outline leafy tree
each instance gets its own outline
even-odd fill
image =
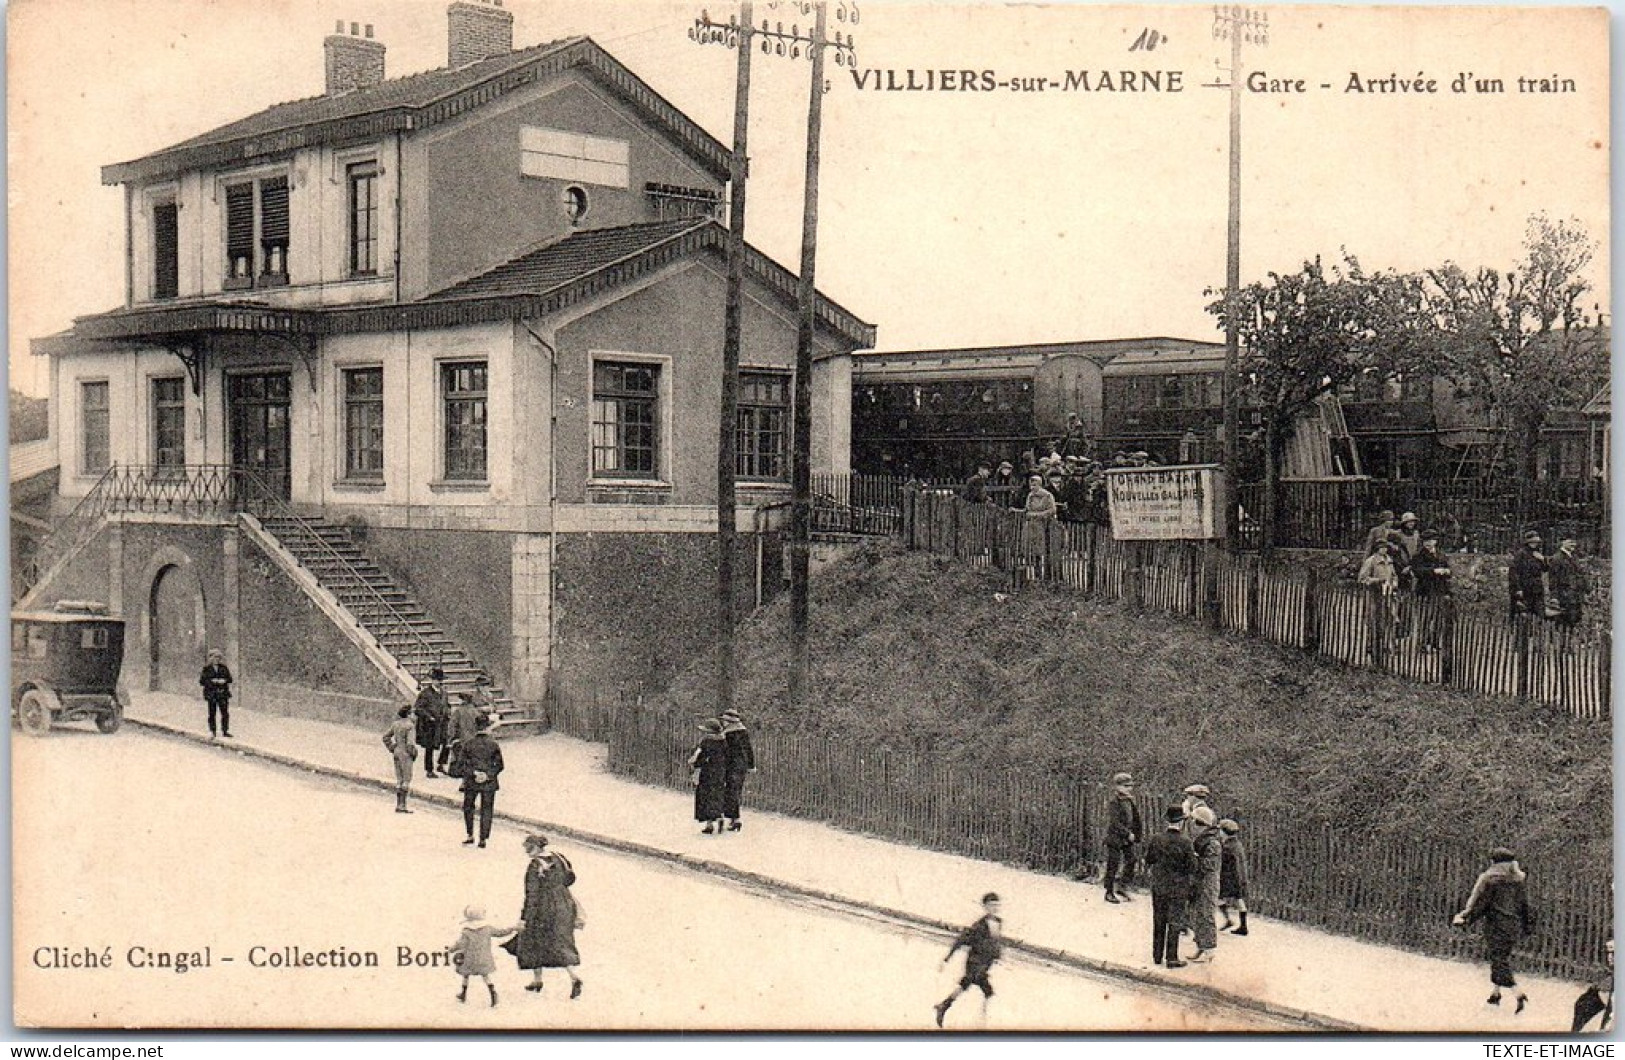
[[[1471,275],[1453,261],[1427,273],[1427,303],[1441,334],[1441,348],[1460,397],[1481,402],[1495,425],[1504,429],[1518,469],[1528,482],[1536,478],[1541,431],[1553,410],[1583,406],[1609,376],[1608,334],[1585,309],[1584,300],[1592,288],[1585,275],[1597,247],[1577,219],[1556,220],[1539,213],[1528,220],[1524,258],[1512,272],[1481,269]]]
[[[9,441],[13,444],[41,439],[47,437],[47,403],[45,399],[32,397],[12,388],[9,392]]]
[[[1422,281],[1415,275],[1365,272],[1356,259],[1345,252],[1342,262],[1326,268],[1318,256],[1291,274],[1269,273],[1267,280],[1246,285],[1236,293],[1235,308],[1240,347],[1238,371],[1244,387],[1243,398],[1256,404],[1262,420],[1265,491],[1263,518],[1264,550],[1272,548],[1275,516],[1279,503],[1279,474],[1288,441],[1297,422],[1311,410],[1317,398],[1372,370],[1388,377],[1423,368],[1428,356],[1428,316]],[[1206,308],[1227,327],[1230,301],[1221,295]]]

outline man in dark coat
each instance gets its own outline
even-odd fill
[[[495,799],[499,786],[498,777],[504,767],[501,748],[489,733],[490,723],[489,716],[482,716],[478,723],[478,729],[473,737],[463,742],[460,752],[465,772],[461,787],[463,795],[463,815],[467,837],[463,845],[475,844],[475,809],[478,802],[480,824],[478,846],[484,849],[491,831]]]
[[[1414,590],[1420,612],[1421,649],[1425,652],[1437,651],[1445,631],[1445,625],[1451,605],[1452,584],[1449,563],[1439,547],[1439,532],[1429,528],[1422,533],[1420,550],[1412,561],[1409,568],[1414,584]]]
[[[747,776],[755,771],[756,767],[750,735],[738,711],[730,708],[720,716],[726,757],[722,814],[728,819],[727,831],[738,831],[742,829],[741,812],[741,799]]]
[[[1548,559],[1548,578],[1552,597],[1557,609],[1554,620],[1561,625],[1572,629],[1578,625],[1582,616],[1583,604],[1588,587],[1588,581],[1586,573],[1579,563],[1576,553],[1577,543],[1573,538],[1563,538],[1559,550]]]
[[[1119,890],[1119,872],[1126,865],[1131,865],[1133,860],[1133,847],[1143,835],[1140,815],[1133,797],[1133,779],[1129,773],[1119,773],[1113,776],[1114,792],[1107,799],[1107,826],[1104,843],[1106,850],[1106,864],[1104,876],[1105,900],[1113,904],[1129,900],[1129,895]]]
[[[449,755],[472,738],[479,730],[479,723],[482,715],[467,693],[454,693],[451,697],[453,701],[449,711],[445,736],[444,755]],[[444,760],[440,768],[444,771],[446,767]]]
[[[1509,848],[1499,847],[1490,852],[1491,865],[1477,879],[1466,905],[1452,920],[1452,925],[1464,927],[1482,919],[1487,958],[1491,969],[1492,992],[1486,1003],[1493,1005],[1500,1004],[1502,987],[1515,989],[1516,1005],[1514,1014],[1521,1013],[1527,1004],[1527,996],[1518,986],[1512,970],[1511,955],[1517,943],[1533,931],[1534,922],[1525,887],[1526,875],[1518,864],[1514,853]]]
[[[435,757],[444,744],[448,719],[448,706],[443,688],[444,672],[438,666],[430,671],[429,678],[422,683],[412,708],[415,721],[417,745],[424,750],[426,779],[437,776]],[[450,752],[441,751],[442,756]]]
[[[985,462],[979,464],[976,472],[967,481],[961,495],[966,502],[979,504],[985,503],[990,499],[986,490],[993,473]]]
[[[1523,545],[1511,558],[1508,571],[1509,607],[1511,615],[1528,614],[1539,616],[1543,614],[1545,592],[1542,577],[1547,569],[1547,559],[1541,552],[1541,537],[1536,531],[1530,531],[1524,534]]]
[[[981,898],[985,915],[958,935],[943,962],[945,966],[962,947],[966,950],[965,969],[960,981],[950,995],[934,1007],[936,1024],[940,1029],[943,1025],[946,1012],[963,992],[974,985],[983,992],[983,1017],[985,1021],[989,1001],[994,993],[988,974],[992,966],[1002,955],[1002,924],[999,895],[990,892]]]
[[[1165,811],[1166,827],[1164,832],[1148,841],[1144,861],[1150,876],[1153,917],[1153,961],[1169,968],[1184,967],[1179,955],[1178,940],[1186,919],[1187,905],[1194,892],[1199,866],[1192,842],[1181,830],[1185,815],[1182,806],[1172,806]]]
[[[212,738],[216,735],[216,719],[218,714],[220,734],[231,739],[229,728],[229,706],[233,676],[223,660],[223,654],[217,648],[207,651],[206,665],[202,669],[199,681],[208,708],[208,726]]]

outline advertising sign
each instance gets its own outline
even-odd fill
[[[1225,475],[1218,465],[1186,465],[1178,466],[1110,469],[1106,474],[1113,537],[1118,540],[1218,539],[1225,537]]]

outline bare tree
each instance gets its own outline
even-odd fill
[[[1523,261],[1511,272],[1481,269],[1471,275],[1453,261],[1428,273],[1428,306],[1439,330],[1446,371],[1463,399],[1482,402],[1493,425],[1502,428],[1515,455],[1514,465],[1527,482],[1536,479],[1540,435],[1554,409],[1581,407],[1609,376],[1608,335],[1583,305],[1591,286],[1585,275],[1597,246],[1577,219],[1555,220],[1539,213],[1528,220]]]

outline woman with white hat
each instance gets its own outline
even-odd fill
[[[741,798],[748,774],[755,772],[756,766],[750,735],[737,709],[729,708],[719,717],[726,750],[724,791],[722,813],[728,820],[727,831],[738,831],[742,828],[741,813]]]

